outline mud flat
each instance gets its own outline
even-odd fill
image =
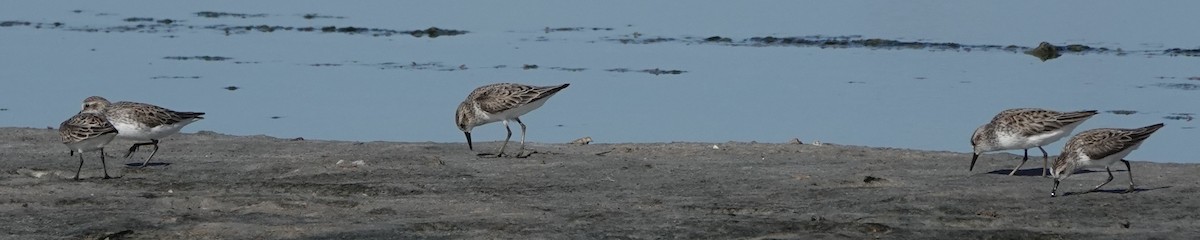
[[[1018,176],[1006,176],[1021,156],[1006,154],[985,154],[975,172],[967,172],[970,154],[849,146],[752,143],[530,144],[538,153],[524,159],[478,158],[459,143],[345,142],[226,135],[205,131],[166,138],[151,167],[141,169],[124,165],[141,159],[120,159],[130,142],[119,141],[107,148],[110,173],[119,178],[103,180],[96,152],[87,154],[81,182],[70,180],[77,162],[58,141],[54,130],[0,127],[0,233],[18,239],[69,238],[157,239],[250,238],[326,239],[445,238],[648,239],[667,238],[704,239],[856,239],[873,238],[896,239],[1185,239],[1200,235],[1198,164],[1132,163],[1139,191],[1120,195],[1128,181],[1122,167],[1106,191],[1049,198],[1050,180],[1040,177],[1040,163],[1031,162]],[[1103,170],[1082,172],[1063,182],[1062,190],[1078,193],[1104,181]],[[477,144],[481,150],[496,150],[498,142]]]

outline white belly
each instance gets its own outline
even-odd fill
[[[1026,149],[1040,146],[1044,146],[1059,140],[1069,134],[1070,132],[1064,129],[1048,132],[1041,134],[1025,137],[1012,134],[1008,134],[998,133],[997,136],[998,144],[1001,150]]]
[[[112,122],[114,127],[119,131],[118,138],[137,141],[148,141],[152,139],[160,139],[179,132],[183,127],[199,119],[194,119],[172,124],[168,124],[152,127],[148,127],[143,124],[138,123],[118,122]]]
[[[112,141],[118,134],[107,134],[73,143],[66,143],[67,147],[72,151],[80,153],[98,150],[102,148]]]
[[[1104,166],[1106,167],[1111,165],[1114,163],[1123,159],[1127,156],[1134,150],[1140,147],[1141,143],[1137,144],[1117,153],[1108,156],[1100,159],[1093,159],[1090,157],[1080,153],[1081,158],[1079,162],[1081,167],[1086,166]]]
[[[1083,121],[1068,125],[1056,130],[1030,136],[1019,136],[1015,134],[1006,134],[1002,132],[997,132],[997,138],[1000,148],[1004,150],[1025,149],[1048,145],[1057,141],[1069,135],[1076,127],[1082,123]]]
[[[497,113],[493,114],[489,114],[477,108],[475,110],[481,119],[486,123],[494,122],[504,120],[508,120],[517,118],[534,110],[542,106],[550,97],[546,97],[536,101]]]

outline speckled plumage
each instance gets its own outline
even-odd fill
[[[512,83],[498,83],[479,87],[472,91],[456,110],[455,121],[459,129],[464,132],[468,142],[469,148],[473,149],[470,132],[474,127],[497,121],[503,121],[508,133],[505,142],[495,156],[503,156],[505,148],[512,134],[508,124],[508,120],[516,120],[522,128],[521,148],[522,152],[525,139],[526,127],[521,121],[519,117],[541,106],[547,99],[568,86],[568,84],[538,87]],[[521,156],[520,151],[517,156]]]
[[[145,167],[155,155],[159,147],[158,143],[160,139],[179,132],[185,126],[196,121],[203,119],[204,112],[179,112],[150,104],[133,102],[124,102],[111,103],[102,97],[95,96],[85,99],[83,109],[95,109],[104,113],[109,120],[119,131],[118,138],[140,141],[132,146],[125,156],[130,157],[140,146],[153,145],[154,149],[150,155],[141,166]]]
[[[65,145],[99,137],[109,134],[117,134],[118,132],[114,127],[102,114],[86,112],[82,112],[61,123],[59,129],[60,139]],[[96,150],[94,149],[78,149],[83,151]]]
[[[118,130],[106,119],[104,115],[96,111],[89,111],[85,110],[80,112],[69,119],[61,123],[58,130],[61,142],[69,148],[72,155],[79,153],[80,164],[75,175],[74,179],[78,180],[82,166],[84,153],[99,150],[104,171],[105,179],[111,178],[107,175],[106,162],[103,149],[118,134]]]
[[[1021,163],[1008,174],[1013,175],[1028,159],[1028,149],[1036,147],[1043,152],[1043,176],[1045,176],[1048,169],[1048,155],[1042,147],[1052,143],[1068,135],[1080,124],[1099,112],[1093,111],[1061,112],[1043,109],[1031,108],[1019,108],[1005,110],[999,113],[988,123],[983,125],[976,129],[971,138],[974,154],[969,171],[972,170],[978,156],[985,152],[1024,149],[1024,156]]]
[[[133,102],[123,102],[112,103],[106,110],[106,114],[112,121],[130,124],[139,124],[149,128],[165,125],[178,124],[182,122],[203,119],[203,113],[197,112],[177,112],[172,110],[149,104]]]
[[[1136,149],[1153,133],[1166,125],[1160,123],[1154,125],[1133,129],[1103,128],[1084,131],[1071,138],[1064,147],[1061,154],[1055,159],[1052,175],[1056,180],[1051,194],[1054,196],[1060,181],[1068,177],[1079,168],[1090,166],[1104,166],[1108,174],[1107,180],[1090,191],[1095,191],[1112,180],[1113,176],[1110,167],[1114,163],[1121,160],[1126,166],[1131,180],[1127,192],[1135,191],[1129,162],[1123,158]]]

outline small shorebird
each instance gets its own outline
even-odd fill
[[[1031,108],[1018,108],[1005,110],[996,115],[990,122],[979,127],[974,132],[971,139],[974,154],[968,171],[972,171],[976,161],[982,153],[994,151],[1024,149],[1024,156],[1020,164],[1009,173],[1010,177],[1028,161],[1028,149],[1036,147],[1043,152],[1043,167],[1042,176],[1045,177],[1048,170],[1048,155],[1042,146],[1052,143],[1068,135],[1079,125],[1084,121],[1097,114],[1097,111],[1058,112],[1050,110]]]
[[[546,86],[539,87],[512,83],[498,83],[479,87],[472,91],[456,110],[455,120],[458,128],[463,131],[468,143],[469,149],[473,150],[471,131],[474,127],[497,121],[503,121],[507,132],[505,141],[497,154],[478,154],[482,156],[493,156],[500,157],[504,156],[504,150],[511,137],[512,132],[508,125],[508,120],[515,120],[521,127],[521,146],[516,158],[527,157],[522,155],[526,134],[526,125],[522,123],[519,117],[543,105],[549,98],[570,85]]]
[[[130,158],[139,147],[146,145],[153,145],[153,151],[140,167],[145,167],[154,156],[159,148],[158,144],[160,139],[179,132],[184,126],[202,119],[203,112],[179,112],[149,104],[133,102],[123,102],[111,103],[103,97],[93,96],[85,99],[83,107],[85,111],[91,109],[103,112],[108,119],[119,132],[118,137],[139,142],[130,147],[125,157]]]
[[[59,129],[60,140],[70,149],[70,154],[79,153],[80,164],[74,177],[75,180],[79,180],[79,175],[84,161],[83,156],[85,152],[99,150],[104,172],[104,179],[112,178],[107,173],[104,146],[111,142],[118,134],[118,130],[111,124],[99,110],[86,108],[71,118],[61,123]]]
[[[1126,193],[1135,191],[1129,162],[1124,158],[1143,143],[1149,136],[1165,125],[1160,123],[1136,129],[1103,128],[1088,130],[1080,133],[1070,139],[1056,159],[1052,173],[1054,180],[1054,186],[1051,193],[1052,197],[1056,196],[1056,191],[1061,180],[1067,178],[1077,169],[1089,166],[1104,166],[1108,174],[1107,180],[1089,191],[1095,191],[1113,180],[1113,175],[1109,166],[1119,160],[1125,164],[1130,178],[1130,183]]]

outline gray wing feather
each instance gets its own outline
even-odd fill
[[[471,94],[473,99],[478,103],[481,110],[490,113],[498,113],[551,96],[569,85],[565,84],[558,86],[538,87],[516,84],[505,84],[503,83],[484,86],[479,88]]]
[[[61,123],[59,129],[62,142],[67,143],[95,137],[107,134],[116,134],[117,130],[103,115],[88,113],[80,113]]]
[[[1104,129],[1090,130],[1094,132],[1089,133],[1083,141],[1088,142],[1092,144],[1083,148],[1083,152],[1089,157],[1095,159],[1099,159],[1110,155],[1115,154],[1140,143],[1147,139],[1153,133],[1165,125],[1158,124],[1136,129]]]
[[[149,104],[133,102],[119,102],[109,106],[107,111],[109,116],[131,118],[139,122],[144,123],[149,127],[178,123],[188,119],[199,118],[205,113],[195,112],[178,112],[165,108]]]

